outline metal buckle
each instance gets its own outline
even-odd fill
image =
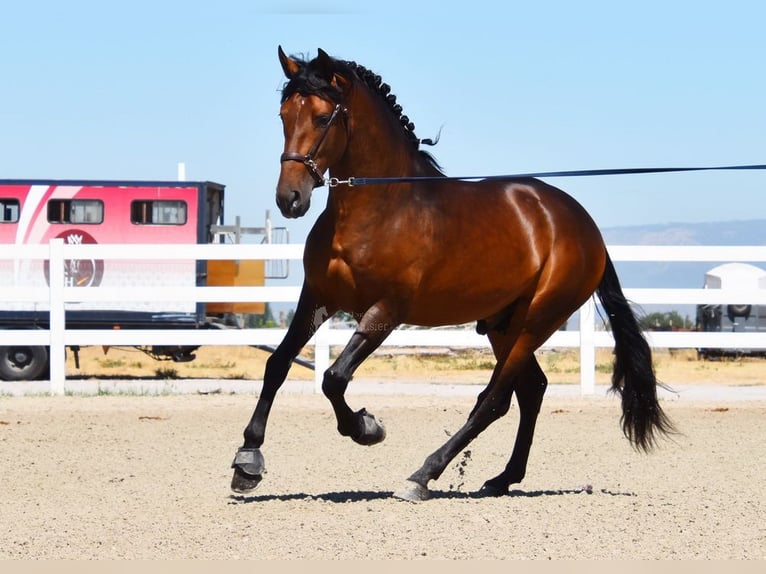
[[[336,187],[340,185],[346,185],[353,188],[355,179],[356,178],[352,177],[348,178],[350,179],[342,180],[335,177],[332,177],[327,180],[328,182],[328,186],[332,188],[332,187]]]

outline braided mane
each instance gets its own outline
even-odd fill
[[[403,108],[397,101],[396,95],[391,93],[391,88],[388,84],[383,82],[381,77],[365,67],[353,61],[332,59],[336,72],[346,77],[355,76],[360,80],[374,93],[380,96],[401,126],[404,133],[413,146],[418,149],[420,144],[429,145],[435,145],[440,138],[420,140],[415,133],[415,126],[408,116],[403,114]],[[299,93],[303,95],[315,95],[336,103],[341,103],[342,95],[341,91],[327,82],[319,71],[316,59],[309,61],[294,57],[295,62],[299,64],[299,72],[283,86],[281,98],[282,104],[295,93]],[[420,154],[437,169],[441,169],[438,163],[432,155],[420,149]]]

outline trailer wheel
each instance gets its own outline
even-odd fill
[[[38,346],[0,346],[0,379],[10,381],[20,381],[37,379],[47,371],[49,364],[49,355],[46,347]]]
[[[742,304],[738,305],[727,305],[727,314],[730,319],[737,317],[742,317],[749,318],[752,310],[752,305],[746,304]]]

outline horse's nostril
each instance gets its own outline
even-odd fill
[[[289,203],[289,208],[294,211],[295,210],[299,207],[301,197],[299,192],[294,190],[292,193],[292,195],[291,199]]]

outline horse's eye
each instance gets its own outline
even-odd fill
[[[316,127],[321,128],[326,127],[329,123],[330,119],[330,115],[320,115],[315,118],[315,123]]]

